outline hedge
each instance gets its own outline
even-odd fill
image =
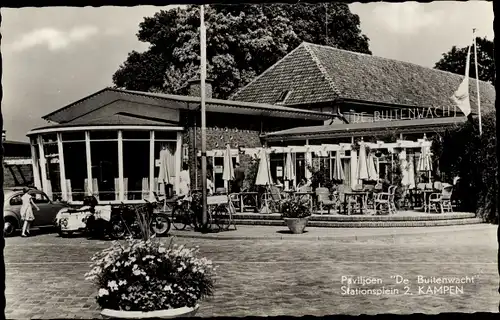
[[[496,115],[494,112],[482,116],[482,136],[479,135],[479,127],[477,118],[459,125],[456,127],[434,137],[433,146],[433,153],[437,156],[440,172],[449,177],[460,176],[458,191],[456,190],[457,197],[460,201],[460,210],[475,212],[487,222],[498,223],[498,206],[497,202],[498,186],[497,174],[498,170],[498,164],[496,154]]]

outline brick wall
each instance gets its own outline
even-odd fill
[[[4,187],[13,187],[17,186],[16,183],[16,179],[19,184],[24,184],[23,175],[27,185],[34,185],[33,178],[32,165],[16,165],[18,166],[8,165],[3,164],[4,173]]]
[[[229,143],[233,149],[241,146],[249,148],[260,147],[262,146],[258,131],[231,129],[227,129],[208,127],[206,133],[206,150],[209,151],[215,149],[224,149],[226,144]],[[195,186],[195,173],[198,169],[198,186],[201,187],[201,164],[195,153],[201,151],[201,128],[197,127],[195,132],[194,127],[190,127],[184,134],[183,141],[189,145],[189,166],[191,174],[192,185]],[[251,159],[251,155],[240,155],[240,164],[245,170]],[[194,147],[194,139],[196,133],[196,150]],[[208,170],[211,170],[211,163],[208,163]],[[207,161],[211,161],[209,157]]]

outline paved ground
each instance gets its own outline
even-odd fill
[[[176,242],[200,246],[202,253],[220,265],[215,296],[203,302],[198,315],[204,317],[214,316],[281,315],[369,314],[386,313],[493,312],[498,308],[498,292],[496,227],[488,225],[463,227],[461,230],[443,227],[442,232],[416,233],[398,237],[361,237],[357,239],[331,239],[323,241],[296,241],[274,239],[222,240],[177,238]],[[94,301],[96,288],[84,280],[84,273],[88,271],[89,258],[95,251],[107,247],[109,243],[78,238],[62,239],[54,234],[45,234],[30,238],[8,238],[5,250],[7,277],[6,287],[7,303],[6,318],[99,318],[99,311]],[[463,284],[463,293],[451,294],[419,294],[417,279],[418,275],[429,277],[467,277],[475,282]],[[342,294],[342,276],[379,277],[383,283],[364,287],[378,289],[400,289],[383,295],[358,294],[350,295]],[[396,274],[411,280],[407,294],[403,284],[395,285]],[[359,284],[350,288],[361,288]]]

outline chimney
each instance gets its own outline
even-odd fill
[[[201,95],[201,81],[199,78],[195,78],[188,81],[188,94],[189,96],[193,96],[200,97]],[[205,97],[209,99],[213,98],[212,97],[212,86],[213,80],[209,79],[205,79]]]

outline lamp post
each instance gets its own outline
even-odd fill
[[[206,72],[206,32],[204,18],[204,5],[200,5],[200,39],[201,61],[200,81],[201,101],[201,168],[202,174],[201,178],[202,194],[202,230],[206,230],[207,222],[207,170],[206,137],[206,108],[205,104],[206,96],[205,92],[206,90],[205,86]]]

